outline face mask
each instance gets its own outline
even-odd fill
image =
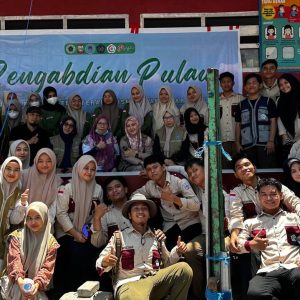
[[[58,99],[57,97],[50,97],[52,98],[48,98],[47,101],[49,104],[54,105],[55,105]]]
[[[12,119],[16,119],[18,117],[19,113],[18,111],[12,111],[14,110],[8,112],[8,114],[9,118]]]
[[[39,107],[40,105],[39,101],[32,101],[34,102],[30,102],[30,106]]]

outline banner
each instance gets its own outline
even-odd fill
[[[150,33],[128,34],[121,33],[101,34],[97,33],[73,34],[35,34],[31,33],[24,35],[1,33],[0,38],[0,92],[1,98],[4,91],[15,91],[22,102],[26,101],[29,92],[34,91],[42,94],[43,89],[50,85],[57,89],[60,103],[64,104],[71,94],[79,93],[84,101],[85,110],[91,111],[101,103],[103,92],[107,89],[115,90],[121,108],[130,97],[131,86],[137,82],[144,87],[145,94],[152,103],[157,99],[159,88],[164,85],[170,86],[178,107],[185,101],[187,88],[191,85],[199,85],[206,97],[206,68],[217,68],[220,72],[229,71],[235,74],[236,79],[235,91],[242,91],[242,70],[239,49],[239,32],[232,30],[226,31],[160,33]]]
[[[300,0],[260,0],[259,10],[260,14],[260,56],[261,62],[267,59],[276,59],[279,65],[278,69],[281,71],[300,71],[300,46],[299,42],[300,32]]]

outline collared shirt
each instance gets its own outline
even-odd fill
[[[258,196],[258,191],[254,187],[243,184],[240,184],[231,191],[230,195],[230,218],[229,229],[231,230],[237,228],[242,229],[244,220],[254,217],[262,213],[262,208]],[[294,211],[300,216],[300,199],[290,189],[283,185],[282,186],[282,193],[283,201],[286,206],[289,210]]]
[[[123,231],[121,236],[122,244],[121,257],[115,287],[114,286],[115,292],[122,285],[129,282],[139,280],[141,276],[150,272],[151,271],[155,271],[160,269],[160,262],[163,261],[164,266],[168,266],[178,261],[179,257],[176,251],[177,247],[174,247],[169,253],[163,241],[161,245],[161,254],[159,250],[158,242],[153,232],[149,229],[143,235],[137,231],[131,226]],[[111,271],[112,267],[102,268],[102,262],[104,257],[111,253],[111,249],[115,249],[115,239],[113,235],[103,251],[101,252],[99,257],[96,262],[96,267],[100,275],[104,272]]]
[[[280,97],[280,92],[277,79],[275,81],[271,87],[267,86],[264,81],[263,83],[263,87],[261,91],[261,95],[267,97],[272,98],[277,105],[277,102],[279,95]]]
[[[67,234],[67,232],[74,227],[73,223],[75,207],[75,203],[72,197],[72,188],[71,183],[68,183],[64,186],[59,186],[57,205],[56,215],[57,221],[55,224],[55,232],[56,238],[59,238]],[[103,193],[102,189],[100,185],[96,184],[95,187],[92,199],[91,209],[88,216],[87,215],[86,224],[92,223],[92,220],[95,206],[94,201],[98,204],[103,202]],[[81,231],[83,228],[76,228],[76,230]]]
[[[285,212],[281,208],[274,216],[263,212],[255,218],[246,220],[243,229],[239,235],[239,242],[242,253],[248,252],[245,248],[245,242],[250,238],[254,238],[258,233],[260,237],[268,239],[268,245],[265,250],[261,251],[261,266],[257,273],[270,272],[279,268],[292,269],[297,267],[296,263],[300,258],[300,246],[299,242],[300,238],[300,218],[294,213]]]
[[[122,231],[129,227],[131,227],[131,224],[129,220],[122,215],[122,209],[114,206],[115,205],[109,205],[108,210],[105,214],[101,219],[101,230],[97,231],[93,231],[93,229],[92,228],[93,233],[91,237],[91,242],[95,247],[99,247],[99,248],[106,244],[112,235],[115,230],[120,230]]]
[[[239,94],[232,92],[232,93],[229,97],[225,97],[223,93],[220,94],[220,99],[221,117],[220,122],[221,134],[221,138],[223,142],[231,141],[235,141],[235,117],[236,107],[244,97],[240,94]]]
[[[162,199],[161,198],[162,188],[157,185],[153,180],[149,180],[144,186],[134,192],[135,193],[140,193],[146,196],[146,198],[154,198],[161,199],[161,208],[161,212],[164,220],[163,229],[165,232],[177,223],[181,230],[183,230],[189,226],[200,222],[199,218],[200,202],[189,183],[186,179],[181,179],[167,172],[166,173],[166,181],[169,185],[171,192],[176,196],[180,197],[182,203],[182,207],[180,208],[173,203]]]

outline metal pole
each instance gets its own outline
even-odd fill
[[[208,249],[209,249],[208,255],[212,257],[218,257],[225,251],[224,240],[224,226],[223,222],[224,218],[224,204],[222,188],[222,175],[221,152],[221,145],[210,145],[208,148],[208,164],[206,165],[208,176],[206,180],[208,184],[207,195],[209,210],[210,227],[208,227],[209,241]],[[218,70],[214,69],[208,69],[207,72],[208,106],[209,110],[209,115],[208,138],[209,142],[213,142],[220,141],[220,120],[219,97],[219,93]],[[211,261],[210,266],[210,276],[216,276],[220,281],[221,273],[221,266],[220,262]]]

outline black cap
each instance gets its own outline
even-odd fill
[[[40,107],[36,106],[31,106],[27,108],[26,113],[26,114],[29,113],[37,113],[41,115],[42,113],[42,111]]]

